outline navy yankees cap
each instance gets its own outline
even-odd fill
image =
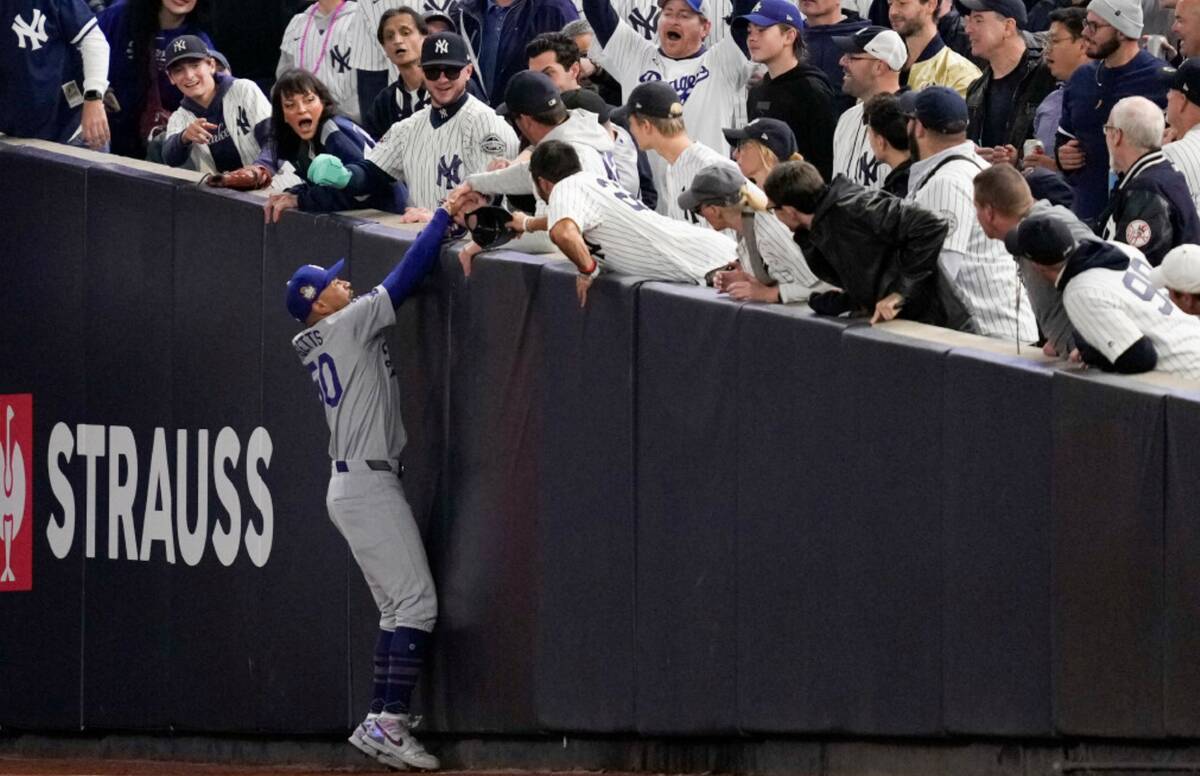
[[[489,249],[499,247],[515,237],[516,233],[509,229],[507,225],[513,218],[512,214],[503,208],[496,206],[484,206],[464,215],[464,220],[474,242],[484,249]]]
[[[562,104],[562,98],[559,90],[550,77],[539,71],[523,70],[513,75],[506,86],[504,103],[496,109],[496,113],[501,116],[514,115],[536,115],[545,113]]]
[[[1006,249],[1015,258],[1024,258],[1037,264],[1052,265],[1062,262],[1075,247],[1076,242],[1065,222],[1053,214],[1045,213],[1028,217],[1006,235],[1004,240]]]
[[[421,66],[434,65],[446,65],[464,67],[469,63],[468,49],[465,40],[457,34],[449,32],[443,32],[427,36],[423,41],[421,56]]]
[[[899,97],[898,104],[900,112],[907,116],[917,118],[927,129],[946,134],[950,134],[964,131],[968,123],[968,114],[966,102],[954,89],[944,86],[928,86],[918,91],[903,92]]]
[[[321,293],[343,270],[346,260],[342,258],[328,269],[315,265],[305,265],[297,269],[287,284],[285,300],[288,311],[292,316],[301,322],[306,322],[311,312],[313,304]]]
[[[768,118],[759,118],[740,128],[726,128],[722,130],[727,141],[734,147],[747,140],[753,140],[763,143],[773,152],[779,161],[787,161],[797,150],[797,143],[793,132],[787,124],[780,120]]]
[[[744,20],[761,27],[766,27],[778,24],[786,24],[800,30],[805,27],[803,15],[795,5],[787,0],[760,0],[753,8],[749,14],[738,17],[738,20]]]
[[[1200,104],[1200,58],[1194,57],[1185,60],[1175,71],[1170,88],[1182,92],[1193,104]]]
[[[734,204],[740,200],[742,187],[746,184],[746,179],[738,169],[728,164],[714,164],[700,170],[693,178],[688,188],[678,195],[677,201],[680,208],[686,212],[692,212],[703,205],[711,204],[722,206]]]
[[[1018,29],[1024,29],[1027,24],[1027,12],[1023,0],[960,0],[965,7],[972,11],[991,11],[1001,16],[1015,19]]]
[[[611,117],[621,123],[633,114],[645,117],[662,118],[681,118],[683,113],[683,105],[673,87],[664,81],[656,80],[640,84],[631,91],[626,104],[612,113]]]
[[[177,62],[189,59],[200,59],[209,58],[211,54],[206,44],[201,38],[191,35],[183,35],[174,39],[167,47],[167,60],[166,67],[169,68]]]
[[[582,109],[597,114],[599,123],[603,124],[607,123],[614,108],[606,103],[603,98],[589,89],[581,88],[561,93],[562,99],[565,106],[569,109]]]

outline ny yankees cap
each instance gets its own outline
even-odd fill
[[[786,24],[797,29],[803,29],[805,25],[803,15],[795,5],[787,0],[760,0],[753,8],[749,14],[738,17],[739,20],[744,20],[761,27],[772,26],[776,24]]]
[[[1170,88],[1182,92],[1190,102],[1200,105],[1200,58],[1193,57],[1185,60],[1175,71]]]
[[[297,269],[287,284],[285,302],[289,313],[300,322],[306,322],[312,309],[313,304],[320,294],[343,270],[346,261],[343,257],[328,269],[315,265],[304,265]]]
[[[741,189],[746,183],[746,179],[737,168],[727,164],[715,164],[704,168],[695,175],[689,187],[678,196],[677,201],[680,208],[686,212],[693,212],[702,205],[712,204],[722,206],[739,202]]]
[[[900,94],[898,102],[900,113],[915,118],[928,129],[936,132],[948,134],[964,131],[968,123],[968,112],[966,102],[954,89],[944,86],[929,86],[917,91],[911,91]]]
[[[656,80],[641,83],[631,91],[626,104],[612,113],[611,118],[619,122],[625,122],[632,113],[644,117],[661,118],[681,118],[683,113],[683,105],[673,87],[668,83]]]
[[[565,106],[569,109],[581,109],[597,114],[599,123],[603,124],[607,123],[614,108],[606,103],[602,97],[589,89],[581,88],[562,93],[562,99]]]
[[[191,59],[200,59],[209,58],[211,54],[203,40],[196,36],[190,35],[184,35],[176,38],[168,45],[168,55],[166,67],[169,68],[179,61]]]
[[[540,71],[524,70],[513,75],[506,86],[504,103],[495,110],[499,116],[536,115],[546,113],[562,103],[562,96],[551,78]]]
[[[965,7],[972,11],[991,11],[1001,16],[1015,19],[1018,29],[1024,29],[1027,24],[1027,14],[1025,4],[1020,0],[960,0]]]
[[[1161,264],[1150,271],[1150,281],[1156,287],[1169,289],[1185,293],[1200,294],[1200,245],[1184,244],[1171,249],[1164,257]]]
[[[896,31],[880,26],[870,26],[860,30],[849,36],[834,36],[833,41],[845,53],[866,53],[885,63],[894,71],[899,72],[907,61],[908,53],[905,42]]]
[[[1004,241],[1006,249],[1015,258],[1024,258],[1037,264],[1052,265],[1063,261],[1075,247],[1076,242],[1069,229],[1062,219],[1052,214],[1045,213],[1028,217],[1006,235]]]
[[[462,37],[454,33],[444,32],[427,36],[424,40],[422,47],[421,66],[446,65],[464,67],[469,63],[467,44]]]
[[[779,161],[786,161],[798,150],[794,133],[786,123],[777,119],[759,118],[740,128],[726,128],[722,130],[727,141],[734,147],[747,140],[753,140],[763,143],[773,152]]]

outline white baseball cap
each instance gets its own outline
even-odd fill
[[[901,36],[893,30],[877,26],[871,26],[859,30],[850,36],[838,36],[833,38],[834,43],[843,51],[847,53],[864,52],[885,63],[894,71],[898,72],[902,70],[908,58],[908,51],[905,43]]]
[[[1159,267],[1151,269],[1150,280],[1155,287],[1166,288],[1185,293],[1200,294],[1200,245],[1184,244],[1174,248],[1167,253]]]

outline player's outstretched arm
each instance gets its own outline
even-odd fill
[[[435,211],[431,220],[422,230],[409,248],[400,262],[384,280],[382,284],[387,291],[394,306],[398,307],[420,283],[437,262],[440,255],[442,242],[453,216],[461,205],[460,198],[450,196],[444,204]]]

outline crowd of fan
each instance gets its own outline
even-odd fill
[[[561,252],[579,268],[579,301],[600,269],[711,286],[741,301],[808,304],[816,314],[910,319],[1022,343],[1041,343],[1047,354],[1121,372],[1163,371],[1200,378],[1200,0],[1089,0],[859,0],[855,8],[830,0],[602,0],[469,0],[412,8],[395,1],[318,0],[295,15],[281,39],[278,71],[268,97],[254,81],[237,78],[206,32],[209,0],[116,0],[24,0],[0,51],[0,133],[68,142],[208,173],[208,185],[271,191],[264,208],[268,222],[290,209],[333,211],[373,207],[425,223],[451,192],[470,201],[462,225],[493,224],[459,251],[466,273],[475,254],[504,242],[524,252]]]

